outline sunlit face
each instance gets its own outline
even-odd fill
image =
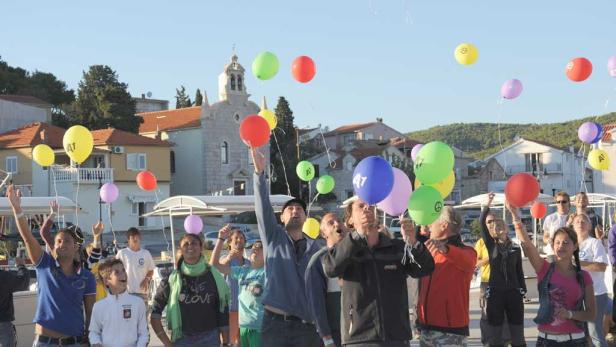
[[[262,242],[258,241],[256,242],[255,242],[251,248],[252,252],[250,256],[250,260],[254,267],[258,268],[263,266],[264,262],[263,249]]]
[[[201,242],[197,239],[193,237],[186,237],[181,240],[180,247],[181,253],[185,261],[189,264],[194,264],[198,261],[201,256],[202,246]]]
[[[491,214],[489,214],[486,218],[485,223],[486,221],[486,225],[491,236],[494,238],[496,237],[495,229],[496,225],[495,220],[496,222],[496,218]]]
[[[577,194],[575,199],[575,203],[576,207],[579,211],[580,208],[582,212],[585,211],[589,204],[589,202],[588,198],[586,194]]]
[[[367,203],[360,199],[358,199],[353,202],[352,207],[351,222],[355,229],[364,230],[375,225],[376,218],[374,208]]]
[[[233,230],[231,235],[229,239],[229,244],[231,248],[231,249],[238,250],[240,251],[244,249],[246,241],[245,237],[242,232]]]
[[[65,232],[59,232],[56,236],[54,240],[54,251],[58,260],[73,259],[77,253],[79,246],[74,239],[69,233]]]
[[[495,219],[493,223],[494,225],[494,234],[498,239],[502,240],[506,240],[508,236],[506,225],[502,219]]]
[[[576,233],[581,236],[585,238],[588,237],[589,234],[592,227],[592,224],[589,219],[586,215],[576,215],[576,216],[573,221],[573,227]]]
[[[287,229],[296,229],[302,227],[306,219],[306,214],[303,208],[300,204],[292,203],[286,207],[283,211],[281,215],[281,220]]]
[[[338,242],[345,236],[347,231],[346,228],[337,217],[334,213],[328,213],[322,218],[320,226],[322,237],[334,244]]]
[[[132,235],[128,237],[128,245],[130,249],[134,250],[138,250],[141,248],[140,243],[141,243],[141,239],[140,235]]]
[[[569,213],[570,209],[570,201],[568,197],[562,196],[557,196],[556,199],[557,212],[560,214],[565,214]]]
[[[127,288],[127,274],[124,267],[122,263],[112,265],[110,276],[104,279],[105,285],[113,290],[114,292],[119,293],[124,292]]]
[[[566,259],[571,259],[575,250],[577,246],[569,236],[566,232],[557,232],[554,238],[552,245],[554,252],[556,256],[557,260]]]

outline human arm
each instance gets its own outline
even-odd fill
[[[580,264],[584,270],[588,271],[597,272],[603,272],[607,269],[608,259],[605,249],[601,240],[599,239],[593,239],[591,238],[585,242],[591,242],[591,252],[585,252],[585,258],[580,260]]]
[[[18,291],[23,291],[28,290],[30,276],[28,271],[25,267],[23,263],[23,259],[19,258],[15,258],[17,264],[19,259],[19,262],[17,271],[0,271],[0,281],[8,290],[11,293]]]
[[[92,233],[93,237],[92,246],[92,250],[88,257],[87,262],[90,269],[94,264],[99,262],[101,258],[101,243],[100,241],[102,233],[104,229],[104,224],[100,221],[96,223],[96,224],[92,226]]]
[[[318,332],[322,339],[326,339],[326,337],[331,336],[331,329],[327,317],[326,301],[327,291],[327,278],[324,273],[321,258],[326,253],[319,251],[312,257],[307,267],[304,278],[305,280],[305,287],[310,313],[316,325]]]
[[[543,243],[544,245],[548,245],[550,242],[551,235],[550,228],[550,218],[551,214],[544,219],[543,228],[542,226],[543,236]]]
[[[611,263],[612,264],[616,264],[616,223],[610,228],[608,238],[608,253]]]
[[[518,282],[521,288],[523,296],[527,293],[527,289],[525,279],[523,268],[522,259],[522,255],[520,251],[519,253],[515,253],[516,255],[516,274],[518,278]]]
[[[587,271],[596,272],[604,272],[607,268],[607,264],[599,262],[584,261],[580,261],[580,264],[583,269]]]
[[[221,262],[220,255],[224,244],[226,239],[230,236],[231,230],[230,226],[227,223],[224,227],[219,230],[218,237],[216,244],[214,248],[210,257],[209,264],[213,266],[217,269],[223,274],[228,275],[231,273],[231,268],[230,261]]]
[[[101,309],[101,305],[93,308],[92,314],[88,328],[89,333],[88,334],[89,343],[93,346],[102,346],[102,325],[101,318],[99,313],[99,309]]]
[[[145,303],[142,301],[140,301],[138,315],[138,323],[137,332],[138,338],[137,342],[136,347],[146,347],[149,341],[149,332],[147,322],[147,309]]]
[[[481,236],[488,251],[488,263],[489,261],[489,255],[491,254],[495,244],[493,239],[489,233],[486,221],[487,217],[490,213],[490,207],[495,196],[493,192],[488,193],[488,200],[487,205],[482,208],[480,219],[480,223],[481,227],[480,230]]]
[[[367,243],[365,237],[360,235],[356,231],[352,231],[337,243],[335,246],[328,250],[321,260],[323,265],[323,269],[326,276],[331,278],[336,277],[341,277],[348,266],[352,263],[352,259],[355,254],[361,250],[367,248]]]
[[[170,292],[170,287],[167,278],[164,278],[161,282],[158,288],[153,301],[152,307],[152,311],[150,317],[150,323],[155,334],[163,344],[165,347],[169,347],[173,346],[173,345],[170,339],[167,335],[161,321],[163,312],[168,303]]]
[[[146,250],[144,258],[145,258],[146,268],[147,266],[148,271],[146,275],[140,284],[140,287],[142,291],[147,292],[150,283],[152,279],[155,267],[156,267],[153,259],[150,252]]]
[[[215,307],[216,311],[219,331],[219,336],[221,343],[225,344],[229,342],[229,307],[230,306],[226,305],[224,311],[221,312],[219,309],[220,305],[219,301],[220,297],[216,301]]]
[[[425,246],[425,245],[417,241],[415,233],[415,227],[411,220],[401,217],[400,222],[402,235],[406,245],[410,246],[410,252],[414,261],[410,261],[409,256],[402,258],[407,260],[403,265],[405,272],[413,278],[417,278],[425,276],[431,273],[434,269],[434,260],[432,256]],[[402,252],[407,252],[407,247],[404,247]]]
[[[544,259],[540,256],[539,252],[530,239],[521,221],[518,208],[512,206],[506,201],[506,208],[510,211],[512,218],[517,238],[519,239],[523,250],[525,254],[528,258],[535,271],[539,273],[544,264]]]
[[[561,308],[555,310],[555,315],[561,319],[570,319],[580,321],[593,321],[595,318],[596,306],[594,290],[592,280],[587,273],[584,276],[584,283],[590,283],[585,286],[584,295],[584,303],[583,310],[579,311],[571,311]]]
[[[91,320],[92,311],[96,300],[96,296],[95,293],[93,294],[89,294],[84,296],[84,302],[85,320],[85,324],[86,330],[85,335],[88,336],[88,332],[87,329],[89,328]],[[93,276],[92,279],[93,281]]]
[[[46,217],[39,230],[40,235],[49,250],[52,251],[54,247],[54,242],[53,238],[51,234],[51,230],[54,222],[54,217],[58,214],[59,206],[56,200],[53,200],[49,203],[50,207],[50,213]]]
[[[447,245],[438,241],[430,240],[425,245],[433,258],[438,253],[445,257],[446,261],[450,263],[455,267],[464,272],[470,273],[474,273],[476,265],[476,260],[477,256],[475,251],[473,248],[465,246],[460,247],[456,246]]]
[[[21,207],[21,193],[19,189],[16,189],[12,184],[7,187],[7,197],[12,208],[14,218],[19,232],[25,244],[29,258],[33,264],[38,264],[43,254],[43,250],[34,236],[31,231],[26,218]]]
[[[278,223],[269,199],[268,185],[266,181],[264,172],[265,162],[265,156],[259,152],[255,148],[251,148],[251,153],[253,160],[255,171],[253,178],[255,201],[255,212],[257,220],[259,234],[265,248],[271,243],[275,237],[275,233],[279,232],[280,230]]]

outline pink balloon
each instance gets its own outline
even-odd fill
[[[203,223],[201,218],[197,215],[191,215],[187,216],[184,222],[184,228],[186,231],[188,233],[197,235],[200,234],[203,228]]]
[[[415,161],[416,159],[416,157],[419,151],[423,146],[423,144],[417,144],[412,148],[411,155],[412,160]]]
[[[503,84],[501,88],[501,96],[506,99],[513,99],[517,97],[522,93],[523,87],[521,81],[520,81],[516,79],[510,79]]]
[[[393,187],[389,195],[383,200],[377,204],[377,207],[384,211],[391,216],[400,216],[407,208],[409,199],[412,193],[412,186],[409,177],[401,170],[397,168],[393,168],[394,180]]]
[[[106,203],[111,203],[118,199],[119,194],[119,190],[115,184],[111,183],[104,183],[99,192],[101,200]]]
[[[616,56],[613,56],[608,59],[607,69],[608,67],[608,73],[609,73],[611,77],[616,77]]]

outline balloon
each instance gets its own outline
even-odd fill
[[[476,47],[472,44],[468,43],[462,43],[456,47],[454,54],[455,59],[459,64],[466,65],[470,65],[475,63],[478,58],[478,51]]]
[[[603,135],[603,130],[604,130],[602,125],[598,123],[595,123],[596,126],[598,130],[597,132],[597,136],[593,139],[591,143],[593,144],[597,143],[602,139]]]
[[[112,203],[117,200],[117,199],[119,195],[119,191],[118,187],[114,184],[109,182],[104,184],[103,184],[100,190],[99,194],[102,201],[106,203]]]
[[[264,118],[267,122],[270,130],[274,130],[276,128],[277,124],[277,118],[275,114],[275,113],[270,110],[266,109],[264,109],[260,111],[258,115]]]
[[[453,169],[454,165],[454,154],[451,148],[445,143],[438,141],[433,141],[423,146],[417,155],[414,165],[415,174],[424,184],[429,185],[440,182],[448,176]]]
[[[589,164],[593,169],[598,170],[606,170],[609,168],[610,162],[608,154],[606,151],[599,149],[592,149],[588,155],[588,160]]]
[[[452,172],[443,180],[437,183],[429,185],[438,190],[444,200],[452,191],[455,185],[455,175],[454,171],[450,171]],[[421,186],[422,182],[416,177],[415,184],[416,188]]]
[[[277,56],[270,52],[266,51],[257,55],[252,64],[252,71],[255,77],[262,80],[269,80],[277,74],[279,67],[279,62]]]
[[[184,229],[185,229],[187,233],[192,234],[199,235],[201,232],[203,228],[203,222],[200,216],[190,214],[192,215],[187,216],[184,221]]]
[[[534,202],[532,206],[530,212],[532,217],[538,219],[544,218],[547,213],[547,209],[546,205],[540,202]]]
[[[599,134],[599,130],[596,123],[592,122],[584,122],[578,129],[578,136],[581,141],[591,144],[594,140]]]
[[[419,225],[428,225],[434,222],[440,216],[443,205],[443,199],[438,191],[434,187],[424,185],[416,189],[411,196],[408,205],[408,211],[411,218]]]
[[[270,126],[266,120],[266,119],[257,115],[248,115],[242,122],[239,129],[240,137],[245,144],[250,147],[256,148],[264,145],[269,142],[270,134]]]
[[[392,189],[389,195],[383,200],[377,204],[377,207],[391,216],[398,216],[402,214],[408,206],[408,202],[412,192],[412,186],[409,178],[405,172],[397,168],[392,168],[394,177],[394,181]]]
[[[151,172],[147,171],[142,171],[140,172],[139,172],[136,178],[137,185],[143,190],[145,191],[149,191],[153,190],[157,188],[157,180],[155,176]]]
[[[317,192],[320,194],[326,194],[330,193],[333,189],[335,185],[335,181],[333,177],[329,175],[325,175],[320,177],[317,181],[316,186]]]
[[[611,56],[608,60],[607,66],[608,70],[608,74],[609,73],[611,77],[616,77],[616,54],[615,56]]]
[[[416,159],[417,154],[421,149],[424,145],[422,144],[416,144],[412,149],[411,153],[411,157],[414,162]]]
[[[320,232],[320,226],[318,221],[314,218],[307,218],[304,224],[303,223],[302,231],[308,236],[313,239],[317,238]]]
[[[32,154],[34,161],[41,166],[50,166],[54,163],[55,159],[55,155],[52,149],[48,145],[44,144],[39,144],[34,147]]]
[[[292,72],[293,76],[297,81],[302,83],[306,83],[312,80],[316,73],[316,69],[314,61],[310,57],[306,56],[299,56],[293,61],[292,68]]]
[[[508,180],[505,187],[505,195],[508,202],[515,207],[522,207],[526,205],[530,202],[536,199],[540,192],[540,188],[536,178],[529,174],[525,173],[517,173]]]
[[[508,99],[514,99],[518,97],[521,93],[523,89],[523,85],[522,85],[521,81],[520,81],[516,79],[510,79],[505,82],[501,87],[501,94],[503,98]]]
[[[296,172],[298,176],[302,181],[306,181],[307,182],[314,178],[315,174],[315,170],[313,164],[308,161],[301,161],[297,164],[296,168]]]
[[[394,182],[394,176],[391,164],[381,157],[373,156],[369,156],[359,162],[354,171],[352,181],[355,193],[361,199],[370,205],[375,204],[385,199],[391,192]]]
[[[569,79],[575,82],[580,82],[585,80],[591,75],[592,71],[592,64],[587,58],[579,57],[572,60],[567,64],[566,69],[566,74]]]
[[[90,131],[86,128],[80,125],[74,125],[65,132],[63,139],[63,146],[70,159],[79,164],[83,163],[90,155],[93,149],[93,137]]]

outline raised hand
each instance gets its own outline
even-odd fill
[[[401,230],[402,236],[404,240],[407,244],[413,245],[416,243],[415,226],[412,220],[408,218],[401,217],[400,220]]]
[[[488,198],[487,207],[490,207],[492,203],[495,196],[495,193],[494,192],[490,192],[488,195]]]
[[[100,236],[102,233],[104,229],[104,224],[100,221],[99,221],[94,225],[92,227],[92,233],[95,238]]]
[[[254,165],[255,171],[257,174],[261,174],[264,170],[265,166],[265,156],[261,153],[255,148],[251,147],[251,153]]]
[[[49,205],[50,207],[50,216],[57,215],[59,210],[59,206],[58,202],[54,199],[55,200],[50,201]]]
[[[231,228],[229,224],[226,224],[219,230],[218,237],[222,239],[227,240],[231,233]]]
[[[12,184],[8,186],[7,191],[7,197],[12,208],[14,212],[18,213],[22,213],[21,206],[21,192],[18,188],[17,190]]]

